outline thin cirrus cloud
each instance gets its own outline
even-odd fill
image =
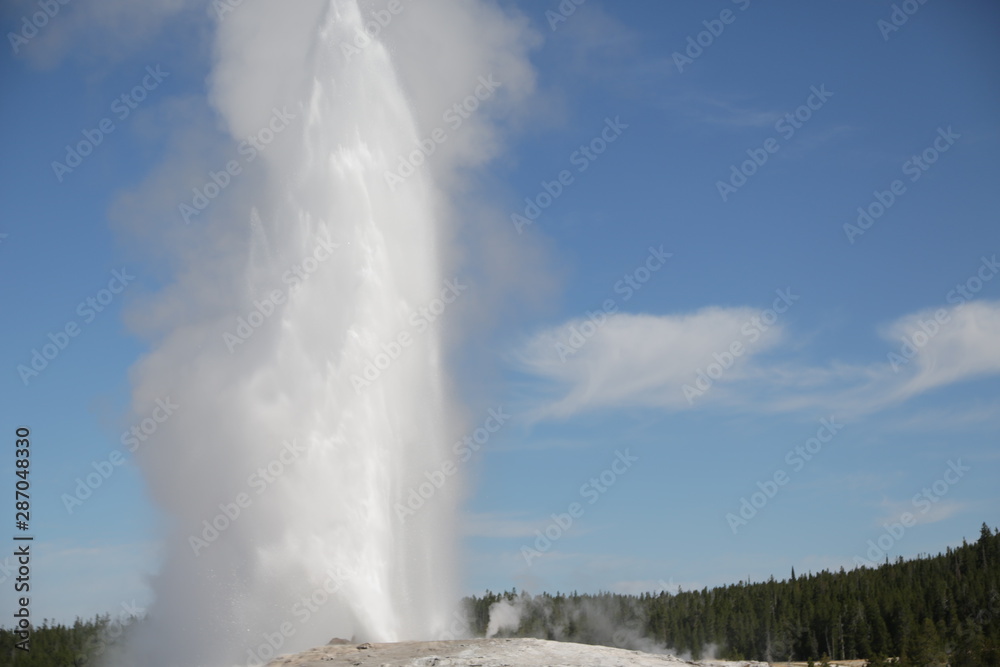
[[[615,314],[592,330],[585,320],[575,320],[538,332],[518,349],[515,357],[519,370],[532,377],[529,413],[537,420],[562,418],[603,408],[645,407],[679,411],[719,405],[778,412],[802,410],[833,410],[844,416],[872,413],[945,386],[1000,373],[1000,302],[976,301],[947,308],[926,310],[902,316],[878,331],[887,344],[878,360],[865,365],[833,362],[821,367],[803,365],[790,357],[788,327],[780,320],[764,330],[758,326],[760,312],[749,308],[705,308],[691,314],[651,315]],[[727,352],[735,342],[741,344],[741,354],[730,361]],[[711,365],[713,378],[706,378]]]
[[[521,371],[541,379],[542,391],[533,415],[536,419],[563,418],[595,408],[642,406],[680,410],[695,405],[716,390],[714,386],[700,396],[684,394],[684,385],[694,386],[700,370],[705,371],[720,355],[728,366],[722,376],[731,383],[748,377],[748,368],[754,357],[778,344],[785,337],[781,322],[765,325],[759,321],[760,311],[750,308],[725,308],[709,307],[690,314],[657,316],[624,314],[609,315],[603,324],[580,319],[538,333],[525,343],[515,356]],[[740,346],[740,354],[727,361],[734,343]]]
[[[878,361],[865,365],[833,364],[825,368],[813,369],[786,365],[781,378],[772,370],[765,379],[778,387],[770,407],[779,410],[808,409],[831,409],[844,416],[869,414],[904,402],[914,397],[951,385],[1000,373],[1000,301],[972,301],[947,308],[927,309],[903,316],[878,330],[886,345]]]
[[[927,500],[919,501],[917,493],[912,500],[896,501],[883,500],[880,506],[882,511],[877,520],[873,521],[874,525],[882,526],[889,523],[901,522],[906,514],[906,523],[913,521],[913,525],[933,524],[950,518],[969,508],[969,504],[951,499],[939,499],[933,503]]]
[[[898,389],[895,398],[903,399],[945,385],[977,377],[1000,373],[1000,302],[974,301],[946,310],[947,318],[936,333],[927,334],[934,329],[934,311],[928,310],[901,318],[888,327],[884,335],[887,340],[898,341],[905,338],[918,344],[923,337],[917,335],[922,331],[930,340],[911,361],[914,371]]]

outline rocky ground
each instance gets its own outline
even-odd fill
[[[707,661],[694,663],[668,655],[659,655],[615,648],[533,639],[470,639],[468,640],[363,644],[333,644],[292,655],[280,656],[269,663],[269,667],[430,667],[434,666],[477,667],[685,667],[692,665],[707,667],[767,667],[767,663]]]

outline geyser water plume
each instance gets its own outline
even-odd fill
[[[450,478],[419,511],[402,519],[395,506],[448,456],[459,430],[443,366],[441,319],[419,315],[447,290],[444,219],[447,210],[433,176],[489,155],[470,156],[468,148],[483,140],[483,122],[470,120],[452,158],[441,149],[442,169],[422,169],[392,190],[383,174],[422,139],[421,112],[408,98],[389,50],[376,38],[349,52],[366,27],[356,0],[304,0],[293,5],[246,0],[220,23],[211,97],[236,142],[253,135],[259,140],[253,160],[240,153],[243,172],[224,195],[246,197],[245,216],[230,213],[241,207],[217,202],[198,218],[180,258],[173,282],[147,310],[160,330],[149,355],[133,370],[135,414],[145,415],[158,398],[168,397],[180,406],[136,455],[153,497],[169,521],[162,571],[153,582],[156,601],[119,664],[210,666],[266,662],[272,655],[324,643],[334,636],[386,641],[439,636],[452,621],[455,507],[461,480]],[[518,34],[497,9],[479,3],[445,0],[422,8],[408,5],[394,27],[416,26],[426,49],[428,27],[450,34],[442,17],[504,34]],[[492,36],[466,55],[472,68],[498,61],[511,78],[524,70],[521,47]],[[442,107],[449,103],[423,91],[416,97]],[[420,51],[401,33],[400,51]],[[475,41],[469,30],[450,39]],[[475,82],[475,71],[459,73]]]

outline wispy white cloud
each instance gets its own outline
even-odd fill
[[[670,58],[650,52],[644,48],[644,35],[626,24],[596,3],[582,5],[564,22],[556,23],[554,33],[547,23],[543,29],[548,44],[547,48],[553,50],[559,62],[572,76],[564,78],[570,81],[583,80],[612,89],[617,94],[632,98],[659,94],[657,90],[665,79],[677,76],[677,70]]]
[[[848,489],[853,492],[860,491],[870,492],[875,491],[884,491],[896,485],[904,475],[903,471],[883,471],[875,472],[864,470],[859,470],[833,480],[834,484],[843,489]]]
[[[586,337],[590,323],[578,319],[540,332],[518,350],[519,369],[541,380],[532,414],[537,418],[562,418],[591,409],[617,407],[656,407],[671,410],[684,410],[716,404],[763,411],[832,410],[843,416],[865,414],[882,410],[945,386],[1000,373],[1000,302],[978,301],[943,309],[920,311],[897,319],[879,330],[887,344],[880,360],[865,364],[848,364],[834,361],[825,366],[809,366],[794,360],[790,346],[778,344],[788,340],[787,329],[780,320],[763,331],[752,324],[761,313],[747,308],[707,308],[688,315],[615,315]],[[727,352],[735,341],[743,344],[743,353],[730,361]],[[758,332],[752,341],[747,329]]]
[[[989,426],[1000,427],[1000,400],[987,400],[973,405],[951,406],[944,408],[927,407],[916,413],[904,415],[885,423],[885,427],[903,431],[933,432],[933,431],[953,433],[957,430],[978,429]]]
[[[878,526],[899,521],[901,516],[908,514],[913,517],[916,525],[931,524],[946,520],[970,507],[967,503],[945,498],[939,498],[934,502],[925,500],[917,507],[911,500],[899,501],[892,501],[884,498],[880,505],[881,512],[873,524]]]
[[[771,127],[782,117],[782,113],[776,110],[755,109],[739,100],[702,92],[686,91],[664,99],[663,105],[671,111],[683,115],[693,121],[700,123],[736,129]]]
[[[969,379],[1000,373],[1000,302],[979,301],[969,303],[946,310],[947,320],[940,324],[936,323],[933,310],[927,310],[903,317],[891,324],[884,332],[885,339],[896,342],[908,341],[917,350],[910,364],[914,370],[897,389],[894,398],[903,399],[943,386]],[[924,337],[928,341],[921,346]]]
[[[580,319],[540,332],[519,351],[518,358],[522,370],[543,379],[551,395],[537,411],[537,417],[563,417],[595,408],[638,405],[683,409],[691,405],[683,390],[683,385],[696,382],[698,372],[716,361],[713,355],[730,355],[733,361],[720,380],[729,382],[748,377],[747,363],[755,355],[777,344],[782,338],[781,325],[774,323],[763,331],[751,323],[760,312],[749,308],[706,308],[691,314],[662,316],[615,314],[602,324]],[[729,351],[735,342],[741,346],[741,355],[733,357]]]

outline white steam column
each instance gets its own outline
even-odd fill
[[[376,641],[434,638],[451,622],[456,487],[445,486],[413,516],[401,521],[393,507],[449,457],[454,432],[442,364],[441,335],[435,327],[415,327],[412,315],[438,298],[449,276],[442,273],[436,191],[425,169],[391,191],[383,177],[420,139],[411,108],[399,85],[389,52],[376,40],[349,57],[341,47],[364,29],[356,1],[335,0],[322,8],[309,33],[294,36],[307,70],[284,72],[300,102],[241,117],[220,110],[237,138],[265,127],[277,115],[275,138],[255,159],[262,175],[251,216],[209,219],[220,242],[215,260],[185,267],[167,296],[201,303],[198,319],[169,331],[133,372],[136,411],[167,394],[181,406],[137,456],[155,500],[170,520],[162,572],[153,583],[157,599],[124,664],[204,666],[243,664],[324,643],[334,636]],[[389,364],[381,353],[403,333],[410,342]],[[249,21],[256,9],[249,0],[224,21]],[[365,385],[358,382],[370,362],[379,365],[379,375]],[[253,325],[238,329],[240,317]]]

